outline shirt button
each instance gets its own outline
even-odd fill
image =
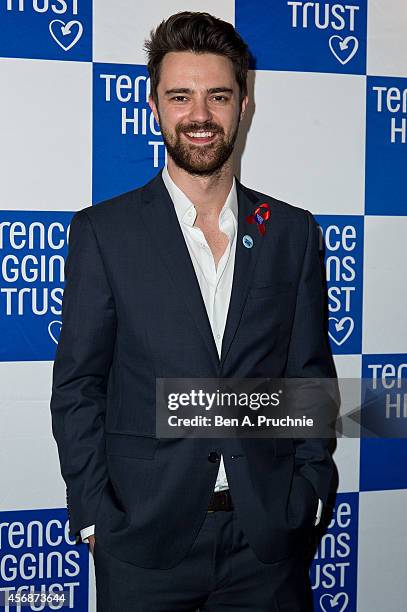
[[[220,334],[218,334],[216,335],[217,339],[220,339]]]

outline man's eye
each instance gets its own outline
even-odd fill
[[[228,98],[226,96],[222,95],[213,96],[215,97],[213,98],[217,101],[226,101]]]
[[[177,95],[179,96],[173,96],[175,97],[171,98],[172,100],[181,101],[185,99],[187,99],[187,97],[182,95]]]

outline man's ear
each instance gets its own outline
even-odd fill
[[[242,120],[246,109],[248,104],[248,96],[246,95],[243,99],[241,103],[241,109],[240,116],[240,120]]]
[[[159,125],[159,118],[156,104],[155,103],[152,95],[150,92],[149,96],[148,103],[158,125]]]

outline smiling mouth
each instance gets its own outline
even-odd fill
[[[208,131],[193,131],[189,132],[183,132],[184,136],[191,142],[199,144],[209,143],[215,139],[217,134],[216,132]]]

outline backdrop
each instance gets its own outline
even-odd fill
[[[38,591],[46,584],[72,592],[76,611],[94,610],[94,567],[86,545],[77,546],[68,538],[65,492],[51,430],[49,406],[53,360],[60,330],[68,227],[74,211],[150,181],[164,163],[165,148],[147,103],[149,84],[142,47],[150,29],[167,16],[180,10],[206,10],[234,24],[249,44],[256,61],[250,72],[251,109],[245,120],[238,146],[241,156],[237,172],[243,184],[310,210],[319,222],[326,245],[330,339],[339,376],[376,379],[378,385],[407,367],[407,330],[404,317],[407,298],[405,244],[407,229],[406,187],[407,135],[407,0],[359,0],[316,2],[273,0],[158,0],[144,5],[127,0],[0,0],[0,83],[1,210],[0,349],[1,402],[0,419],[0,588],[13,590],[24,584]],[[407,599],[407,529],[407,441],[339,439],[335,457],[340,481],[334,509],[311,568],[316,612],[401,612]],[[391,401],[401,423],[407,416],[407,398],[391,387]]]

